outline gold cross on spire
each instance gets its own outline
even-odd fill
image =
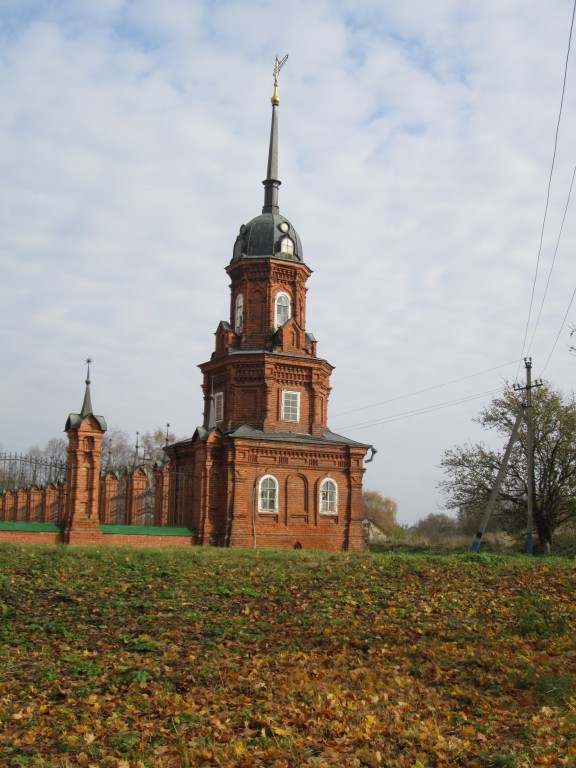
[[[276,55],[275,62],[273,73],[274,81],[274,88],[273,95],[271,101],[273,105],[278,105],[280,100],[278,94],[278,77],[281,70],[288,58],[288,53],[280,60]]]

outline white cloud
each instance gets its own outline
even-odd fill
[[[436,390],[343,416],[336,414],[395,398],[519,359],[530,299],[558,111],[571,11],[568,0],[462,3],[454,1],[397,3],[303,0],[286,3],[117,0],[95,3],[73,0],[56,4],[5,2],[0,69],[4,91],[0,125],[0,349],[4,363],[0,381],[2,444],[19,451],[59,433],[68,412],[81,406],[85,356],[93,356],[93,404],[109,421],[135,433],[169,421],[177,434],[191,433],[202,412],[198,364],[210,357],[215,327],[229,312],[228,280],[224,272],[239,226],[260,212],[268,135],[273,56],[291,53],[281,81],[280,205],[301,233],[306,261],[313,270],[308,296],[308,327],[319,339],[319,354],[334,364],[330,425],[381,449],[367,471],[366,484],[398,498],[400,519],[413,520],[437,508],[438,468],[444,448],[480,436],[471,419],[490,396],[423,415],[354,428],[360,423],[494,389],[516,374],[517,364]],[[533,318],[537,316],[575,161],[572,145],[576,119],[576,80],[571,60]],[[574,207],[569,212],[532,352],[536,376],[552,348],[576,281],[570,259],[576,242]],[[574,360],[566,353],[566,328],[545,374],[555,384],[568,390],[574,380]]]

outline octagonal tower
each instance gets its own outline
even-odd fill
[[[280,213],[278,199],[278,74],[283,63],[276,59],[269,149],[262,213],[241,226],[226,270],[230,278],[230,315],[217,326],[215,348],[209,361],[199,365],[203,374],[204,418],[191,439],[167,448],[172,465],[191,474],[192,525],[198,530],[198,543],[251,547],[264,546],[364,549],[362,490],[363,461],[369,446],[332,433],[327,426],[331,365],[317,355],[317,340],[306,329],[306,284],[312,270],[304,263],[301,240],[291,221]]]

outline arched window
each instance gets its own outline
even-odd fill
[[[320,514],[337,514],[338,510],[338,490],[336,482],[328,477],[320,483]]]
[[[275,307],[275,327],[278,328],[285,324],[290,316],[290,297],[285,293],[279,293],[276,298]]]
[[[288,254],[294,254],[294,242],[290,237],[286,236],[281,241],[280,245],[280,249],[281,253]]]
[[[272,512],[274,513],[278,511],[278,482],[274,476],[266,475],[260,480],[259,487],[259,512]]]
[[[237,294],[235,305],[235,332],[240,335],[243,331],[243,323],[244,319],[243,314],[243,294]]]

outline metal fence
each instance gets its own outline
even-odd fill
[[[66,486],[67,465],[60,462],[35,456],[12,454],[0,454],[0,522],[60,523],[64,517],[66,502]]]
[[[192,472],[149,467],[142,465],[106,471],[101,475],[99,494],[99,519],[101,524],[120,525],[157,526],[179,527],[190,525],[192,520]]]
[[[141,465],[101,471],[98,489],[98,516],[101,524],[116,525],[179,527],[189,527],[194,525],[193,494],[193,472],[173,469],[167,466],[142,463]],[[59,523],[65,520],[68,489],[66,464],[57,461],[29,455],[0,454],[0,522],[26,522]],[[67,500],[73,505],[73,499]]]
[[[14,491],[35,486],[40,488],[49,485],[61,485],[65,482],[67,474],[67,464],[58,461],[30,455],[6,454],[0,454],[0,491]]]
[[[169,472],[168,492],[166,502],[166,525],[178,527],[187,525],[196,528],[196,522],[194,513],[192,492],[193,488],[193,474],[191,471],[170,469]]]

